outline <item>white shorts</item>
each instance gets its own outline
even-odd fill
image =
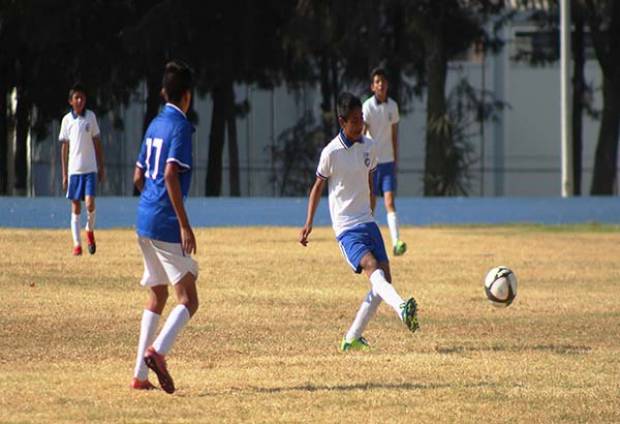
[[[142,237],[138,237],[138,242],[143,254],[144,266],[144,273],[142,278],[140,284],[147,287],[170,284],[175,285],[189,272],[198,277],[198,267],[197,262],[188,255],[183,254],[181,243],[172,243],[160,241]]]

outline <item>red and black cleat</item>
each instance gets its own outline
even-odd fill
[[[172,394],[175,390],[173,379],[168,372],[164,355],[159,354],[152,346],[147,349],[144,358],[145,364],[157,375],[160,386],[166,393]]]
[[[88,231],[86,232],[88,243],[88,250],[91,255],[95,253],[96,251],[96,245],[95,241],[94,232],[92,231]]]

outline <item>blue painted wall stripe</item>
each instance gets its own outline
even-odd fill
[[[397,207],[401,224],[421,226],[445,224],[495,224],[518,223],[561,224],[593,222],[613,224],[620,224],[620,197],[538,198],[397,198]],[[189,198],[186,204],[192,225],[196,227],[231,226],[302,226],[306,216],[307,198]],[[70,216],[70,204],[66,199],[57,197],[28,198],[0,197],[0,227],[33,228],[65,228],[69,226]],[[133,227],[138,199],[129,197],[98,197],[96,201],[97,207],[97,228]],[[315,220],[315,226],[330,226],[327,198],[322,198]],[[377,216],[379,224],[385,225],[385,212],[380,198]]]

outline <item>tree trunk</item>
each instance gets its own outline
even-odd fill
[[[450,142],[450,136],[445,127],[446,112],[446,105],[445,90],[447,70],[447,60],[442,40],[439,36],[430,35],[425,42],[426,56],[426,72],[428,81],[427,104],[425,170],[424,175],[424,196],[438,196],[445,195],[447,187],[444,183],[446,156],[446,152]]]
[[[146,109],[143,121],[142,138],[145,135],[149,125],[159,112],[160,107],[163,101],[161,94],[161,81],[160,76],[151,73],[147,75],[146,84],[147,95],[146,100]],[[140,196],[140,192],[134,185],[133,190],[133,196]]]
[[[389,97],[393,98],[400,107],[401,101],[402,71],[403,54],[402,49],[403,40],[406,39],[404,18],[405,14],[402,2],[394,2],[394,7],[392,20],[393,24],[393,36],[391,41],[393,54],[390,54],[387,59],[387,67],[389,86]]]
[[[25,90],[21,87],[17,87],[17,105],[15,117],[16,119],[16,138],[14,164],[15,175],[14,186],[14,194],[19,195],[27,195],[27,180],[29,164],[27,158],[27,150],[28,136],[30,125],[30,107]]]
[[[573,75],[572,124],[573,154],[573,179],[574,195],[581,195],[582,159],[583,140],[582,139],[583,115],[583,103],[585,87],[584,69],[585,65],[584,30],[584,20],[582,14],[576,14],[573,21],[574,27],[573,46],[572,46],[574,61]]]
[[[330,81],[329,60],[327,53],[323,53],[321,56],[319,69],[320,73],[321,104],[320,105],[321,109],[323,129],[325,136],[325,143],[329,142],[331,136],[334,132],[332,118],[333,110],[331,102],[332,102],[332,86]]]
[[[7,195],[8,173],[8,165],[7,161],[8,151],[8,138],[7,115],[8,110],[7,99],[7,90],[3,83],[0,87],[0,195]]]
[[[240,182],[239,159],[239,153],[236,126],[235,99],[233,82],[231,80],[226,88],[226,120],[229,160],[229,175],[230,195],[236,197],[240,197]]]
[[[150,123],[157,115],[163,101],[161,94],[161,78],[159,75],[151,74],[147,75],[146,86],[147,90],[146,107],[143,123],[143,129],[142,133],[144,137]]]
[[[335,131],[339,130],[338,114],[337,111],[338,97],[340,93],[340,84],[338,72],[338,60],[334,56],[330,56],[329,60],[330,64],[331,86],[331,93],[333,98],[332,103],[333,106],[331,112],[335,126]],[[332,139],[329,136],[328,139]]]
[[[591,189],[591,195],[609,195],[613,194],[614,183],[616,178],[617,166],[618,140],[620,129],[620,77],[616,76],[614,80],[604,76],[603,87],[603,109],[595,157],[594,171]]]
[[[209,151],[205,192],[206,196],[220,196],[222,183],[222,158],[225,138],[226,110],[226,91],[224,85],[220,84],[215,86],[212,91],[213,107],[212,120],[209,143]]]

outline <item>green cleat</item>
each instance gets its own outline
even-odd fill
[[[367,341],[364,337],[360,337],[350,342],[347,342],[345,337],[343,337],[340,346],[340,351],[344,352],[351,351],[369,351],[370,347]]]
[[[417,314],[417,304],[414,298],[412,297],[401,305],[401,317],[403,321],[407,327],[411,332],[415,332],[419,328],[419,324]]]
[[[407,250],[407,245],[404,241],[398,240],[396,244],[393,248],[393,254],[396,256],[400,256],[404,254]]]

